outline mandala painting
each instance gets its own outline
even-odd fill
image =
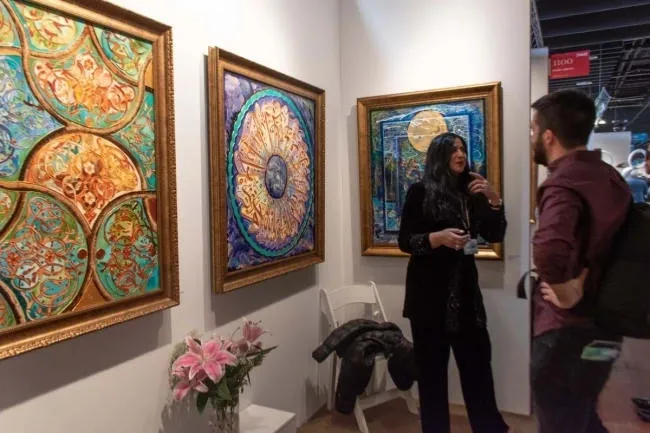
[[[397,245],[402,209],[408,189],[414,183],[420,180],[424,169],[428,147],[434,137],[445,132],[452,132],[464,137],[468,146],[468,158],[471,170],[487,178],[500,189],[500,172],[498,84],[458,89],[364,98],[358,100],[358,113],[360,160],[360,179],[363,211],[362,220],[364,255],[401,255]],[[483,258],[501,258],[501,246],[492,246],[479,239],[481,250],[477,256]]]
[[[213,206],[224,206],[213,210],[213,239],[215,270],[215,291],[227,291],[322,261],[321,209],[323,145],[323,92],[319,90],[217,49],[210,51],[210,78],[211,98],[217,98],[211,106],[219,109],[211,113],[211,166]]]
[[[177,304],[176,263],[174,181],[173,170],[157,171],[157,161],[167,162],[173,155],[171,72],[165,60],[171,60],[170,29],[110,5],[84,6],[71,2],[58,11],[47,1],[28,2],[0,0],[0,359]],[[116,16],[124,18],[117,29],[112,24]],[[168,110],[163,116],[156,117],[160,110]]]

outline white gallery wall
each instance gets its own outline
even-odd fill
[[[531,50],[531,84],[531,94],[530,96],[531,104],[538,99],[549,93],[549,52],[548,48],[537,48]],[[539,186],[546,178],[547,172],[545,167],[541,167],[537,166],[538,175],[537,182]]]
[[[317,367],[311,356],[320,334],[317,312],[318,287],[340,285],[342,260],[340,205],[341,177],[339,137],[340,108],[338,2],[314,0],[233,1],[195,0],[189,2],[166,0],[115,0],[116,4],[165,23],[173,27],[181,303],[178,307],[14,358],[0,362],[0,432],[25,433],[199,433],[208,431],[207,420],[196,417],[194,410],[169,414],[164,410],[168,395],[166,372],[172,344],[179,341],[192,329],[231,333],[242,315],[261,320],[272,332],[267,341],[280,346],[253,375],[252,399],[255,403],[296,412],[300,423],[324,403],[317,395]],[[208,159],[205,56],[209,45],[216,45],[326,90],[327,113],[326,192],[327,262],[323,265],[220,296],[210,294]]]
[[[324,403],[323,386],[329,384],[310,355],[323,335],[318,315],[318,289],[374,279],[379,285],[391,319],[405,325],[400,316],[406,260],[360,257],[358,171],[355,110],[357,97],[496,81],[503,81],[503,157],[505,198],[510,222],[504,263],[480,263],[481,281],[488,310],[499,404],[505,411],[528,413],[528,304],[515,298],[515,283],[528,262],[528,217],[529,19],[528,2],[517,0],[265,0],[195,0],[190,3],[168,0],[113,0],[116,4],[165,23],[173,27],[181,303],[178,307],[0,362],[0,432],[25,433],[207,433],[207,423],[189,407],[166,411],[168,397],[167,370],[172,345],[194,329],[229,334],[243,315],[262,322],[273,331],[267,342],[280,345],[254,374],[249,399],[255,403],[295,412],[301,424]],[[326,90],[326,263],[225,295],[210,294],[208,159],[205,56],[209,45],[215,45]],[[458,386],[452,388],[453,401],[461,402]]]
[[[504,196],[509,224],[503,262],[480,262],[479,268],[493,346],[493,363],[498,401],[502,410],[518,413],[529,413],[528,365],[529,361],[529,311],[527,302],[516,298],[516,283],[529,261],[529,224],[528,220],[529,178],[529,103],[530,87],[529,2],[516,0],[350,0],[341,2],[341,104],[344,119],[343,132],[348,150],[341,163],[346,169],[343,175],[343,230],[345,279],[357,282],[373,280],[378,284],[390,319],[409,327],[401,317],[403,291],[407,258],[361,257],[358,175],[356,99],[360,97],[425,90],[501,81],[503,88],[503,174]],[[453,402],[462,402],[458,381],[450,381],[450,392]],[[456,368],[451,368],[452,375],[456,376]]]

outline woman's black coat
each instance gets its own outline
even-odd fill
[[[352,413],[358,396],[366,389],[371,377],[377,355],[383,355],[388,361],[388,371],[397,388],[401,390],[408,390],[417,378],[417,374],[412,343],[404,337],[399,327],[391,322],[380,323],[372,320],[364,319],[354,319],[334,329],[321,345],[313,351],[312,356],[318,363],[323,362],[334,350],[341,359],[340,371],[336,388],[335,409],[339,412],[345,414]]]
[[[406,292],[403,312],[404,316],[412,320],[433,320],[453,331],[467,323],[476,323],[485,326],[485,312],[479,286],[474,256],[442,246],[435,249],[431,248],[428,238],[429,233],[443,230],[447,228],[463,228],[460,210],[456,216],[437,219],[425,214],[423,204],[426,192],[424,184],[418,181],[409,188],[403,208],[399,237],[399,246],[401,250],[411,255],[407,269]],[[503,205],[498,209],[492,208],[484,195],[467,196],[467,207],[469,212],[471,237],[476,239],[478,234],[488,243],[498,243],[503,241],[507,225]]]

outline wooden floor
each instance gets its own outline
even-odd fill
[[[616,364],[606,388],[601,395],[600,410],[601,417],[611,433],[650,433],[650,423],[645,423],[636,416],[631,398],[637,396],[650,398],[650,340],[626,340],[621,357]],[[403,400],[396,400],[365,411],[370,433],[385,433],[389,432],[408,433],[417,433],[421,432],[418,416],[410,414]],[[324,408],[299,429],[299,433],[358,433],[355,417],[329,413]],[[506,415],[506,421],[518,433],[536,433],[535,421],[529,418]],[[452,433],[470,433],[471,429],[466,417],[462,415],[460,410],[451,410],[459,414],[452,416]]]
[[[417,433],[421,432],[419,417],[408,412],[406,405],[403,400],[395,400],[365,411],[369,429],[371,433]],[[325,408],[299,429],[299,433],[319,433],[323,432],[334,433],[359,433],[355,419],[352,415],[346,416],[334,413],[330,413]],[[517,427],[516,433],[535,433],[534,420],[528,418],[506,415],[506,422],[512,427]],[[467,418],[461,415],[452,415],[451,421],[452,425],[452,433],[472,433]]]
[[[645,423],[637,417],[634,406],[631,402],[632,397],[650,397],[650,341],[644,340],[625,339],[623,346],[622,356],[615,365],[609,380],[601,396],[600,403],[600,411],[601,417],[611,433],[650,433],[650,423]]]
[[[602,396],[600,415],[611,433],[650,433],[650,423],[645,423],[636,416],[630,401],[630,397],[638,387],[633,385],[626,373],[619,370],[613,376]],[[386,433],[390,432],[409,433],[421,433],[419,417],[408,412],[406,405],[402,400],[395,400],[365,411],[370,433]],[[324,408],[308,422],[299,429],[299,433],[359,433],[354,417],[331,413]],[[534,418],[510,415],[504,415],[508,424],[517,433],[537,433]],[[459,413],[451,416],[452,433],[471,433],[471,429],[467,418],[458,411],[451,410]]]

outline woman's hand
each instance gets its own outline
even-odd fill
[[[480,175],[473,172],[469,174],[475,179],[469,183],[468,187],[470,194],[482,194],[486,196],[491,205],[497,203],[501,200],[499,196],[488,181]]]
[[[437,248],[441,246],[445,246],[455,250],[459,250],[465,246],[469,239],[469,235],[462,230],[454,228],[449,228],[441,231],[435,232],[429,234],[429,241],[432,248]]]

